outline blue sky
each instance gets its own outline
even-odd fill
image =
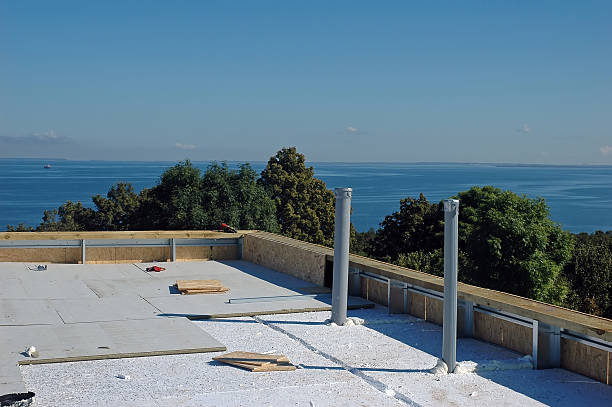
[[[266,160],[283,146],[295,145],[310,161],[409,161],[502,162],[570,164],[612,164],[612,1],[469,1],[465,2],[253,1],[236,2],[190,1],[0,1],[0,157],[60,157],[72,159],[143,160]]]

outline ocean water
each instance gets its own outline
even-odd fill
[[[316,176],[324,181],[329,188],[349,186],[353,188],[353,208],[352,221],[359,232],[376,228],[385,216],[398,209],[400,199],[410,196],[417,197],[422,192],[433,203],[476,185],[492,185],[532,197],[544,197],[549,205],[552,219],[561,224],[564,229],[574,232],[591,232],[597,230],[612,230],[612,166],[548,166],[477,164],[351,163],[308,163],[314,167]],[[8,224],[15,225],[22,222],[34,226],[41,222],[43,210],[56,208],[67,200],[80,201],[87,206],[92,206],[91,196],[97,194],[105,195],[110,186],[118,182],[130,182],[137,191],[155,185],[164,170],[175,162],[130,162],[0,159],[0,231]],[[265,162],[251,162],[252,167],[259,172],[265,167]],[[194,162],[195,166],[205,170],[209,162]],[[236,167],[240,163],[229,162],[229,167]],[[44,169],[43,164],[50,164],[52,168]]]

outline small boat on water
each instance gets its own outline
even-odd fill
[[[52,168],[51,167],[51,165],[50,164],[46,164],[42,167],[46,169]]]

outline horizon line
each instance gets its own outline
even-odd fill
[[[496,162],[480,162],[458,161],[322,161],[306,160],[306,163],[333,164],[397,164],[420,165],[477,165],[500,166],[532,166],[555,167],[612,167],[612,164],[559,164],[537,163]],[[0,157],[0,160],[16,160],[39,161],[61,161],[84,162],[112,162],[117,163],[121,162],[128,163],[177,163],[183,161],[188,160],[194,163],[226,162],[237,163],[265,163],[269,160],[219,160],[215,159],[205,160],[192,160],[188,158],[177,160],[117,160],[95,159],[78,159],[51,157]]]

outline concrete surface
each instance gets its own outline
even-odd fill
[[[252,373],[213,361],[212,357],[222,353],[179,355],[28,366],[21,366],[21,372],[28,389],[36,391],[36,405],[147,406],[338,406],[491,406],[609,406],[612,399],[612,387],[561,369],[539,370],[512,370],[435,376],[427,371],[435,365],[441,349],[441,333],[439,327],[410,316],[387,314],[386,308],[378,307],[374,309],[349,311],[349,315],[365,319],[365,325],[342,327],[326,325],[331,312],[321,312],[191,321],[227,346],[228,350],[283,353],[300,368],[293,372]],[[457,353],[459,361],[508,360],[522,356],[497,346],[471,339],[459,339]],[[118,379],[116,375],[129,375],[129,380]]]

